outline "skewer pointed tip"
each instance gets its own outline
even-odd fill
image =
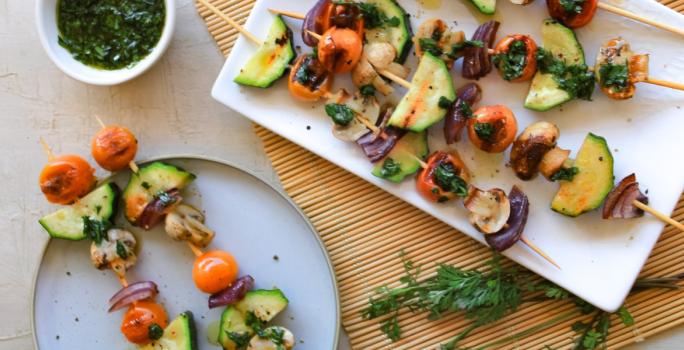
[[[529,240],[524,236],[521,236],[521,241],[525,243],[528,247],[534,251],[550,263],[560,270],[562,270],[562,268],[551,258],[544,252],[535,244]]]

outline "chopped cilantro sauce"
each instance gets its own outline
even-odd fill
[[[115,70],[131,66],[145,58],[159,42],[165,22],[166,12],[164,0],[59,0],[57,7],[57,17],[59,32],[58,38],[59,44],[70,52],[75,59],[89,66],[101,69]]]
[[[495,64],[500,68],[504,79],[510,81],[520,77],[523,73],[528,62],[526,58],[527,54],[527,44],[522,40],[515,40],[510,46],[507,52],[495,55],[493,59]]]

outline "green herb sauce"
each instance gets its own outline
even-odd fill
[[[456,174],[456,170],[451,163],[443,163],[438,166],[435,170],[434,174],[437,185],[441,187],[445,191],[454,193],[461,197],[465,197],[468,192],[468,185],[461,177]]]
[[[527,54],[527,46],[524,40],[517,40],[512,43],[508,51],[494,56],[493,60],[495,65],[497,65],[502,71],[504,80],[510,81],[520,77],[523,73],[528,62],[526,58]]]
[[[629,70],[626,64],[619,65],[621,64],[606,63],[606,64],[601,65],[599,69],[600,83],[602,87],[612,89],[613,91],[620,92],[624,91],[629,85]]]
[[[584,64],[574,65],[569,65],[557,58],[550,52],[539,47],[537,54],[538,70],[545,74],[552,74],[559,87],[570,94],[572,98],[576,98],[586,100],[591,100],[595,85],[595,76],[593,72],[589,71],[588,67]]]
[[[570,14],[578,14],[582,13],[585,0],[560,0],[560,4],[565,11]]]
[[[87,65],[101,69],[115,70],[131,66],[145,58],[159,42],[165,22],[166,12],[164,0],[59,0],[57,7],[57,19],[59,31],[58,41],[60,45],[69,51],[75,59]]]
[[[494,126],[490,123],[484,123],[476,122],[474,126],[474,129],[477,136],[482,140],[491,142],[495,132]]]
[[[401,171],[401,164],[400,164],[396,162],[391,158],[386,158],[384,162],[380,171],[380,175],[384,178],[388,178],[396,175],[400,173]]]
[[[326,114],[331,117],[334,123],[341,126],[345,126],[349,125],[355,116],[355,112],[347,106],[342,104],[331,103],[326,105],[325,108]]]

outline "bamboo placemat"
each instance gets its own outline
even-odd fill
[[[285,190],[304,211],[318,231],[328,250],[336,272],[341,297],[343,326],[349,334],[353,349],[412,349],[435,348],[468,326],[469,322],[460,314],[451,314],[437,321],[428,321],[425,314],[402,313],[399,319],[404,331],[401,341],[392,343],[379,331],[378,320],[362,320],[360,314],[374,288],[384,284],[398,285],[397,281],[404,271],[397,254],[402,248],[415,263],[428,267],[423,274],[431,273],[435,262],[452,264],[465,268],[481,267],[491,256],[489,249],[441,222],[344,170],[267,130],[255,124],[255,132],[260,137]],[[626,303],[636,322],[635,327],[626,327],[614,319],[608,346],[613,350],[684,323],[684,292],[651,290],[628,297]],[[528,305],[501,321],[472,333],[462,345],[475,346],[519,332],[566,313],[576,307],[571,303],[549,301]],[[642,272],[643,277],[667,276],[684,271],[684,235],[667,226]],[[541,330],[505,348],[528,349],[541,349],[548,345],[555,349],[568,349],[572,343],[571,324],[583,318],[572,318],[548,329]],[[222,53],[228,55],[238,33],[197,3],[199,12]],[[212,4],[242,23],[247,19],[255,0],[209,0]],[[661,0],[660,2],[684,13],[684,0]],[[673,213],[675,220],[684,221],[684,195]]]

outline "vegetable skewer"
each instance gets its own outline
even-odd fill
[[[519,239],[524,243],[531,249],[557,268],[562,269],[553,259],[534,243],[528,239],[523,235]],[[418,157],[414,156],[416,161],[418,162],[423,169],[427,169],[429,166],[424,160]]]

